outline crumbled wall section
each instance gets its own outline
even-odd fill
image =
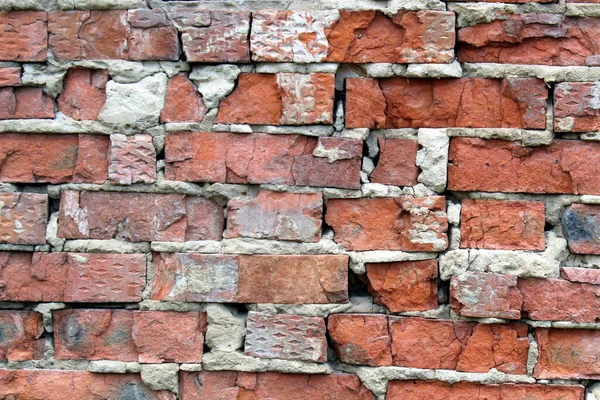
[[[600,400],[600,0],[319,0],[315,1],[203,0],[0,0],[0,399],[229,400]]]

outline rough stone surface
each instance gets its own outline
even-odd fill
[[[461,211],[461,248],[478,248],[500,250],[545,250],[544,230],[545,218],[545,208],[543,202],[513,201],[486,200],[463,200]]]
[[[334,240],[346,249],[355,251],[368,250],[440,251],[445,250],[448,244],[447,233],[448,224],[445,209],[445,198],[436,196],[417,198],[406,196],[396,198],[364,199],[332,199],[327,202],[327,208],[325,216],[326,223],[333,228],[335,233]]]
[[[195,66],[189,77],[197,86],[197,90],[201,93],[205,105],[209,108],[214,108],[218,106],[219,102],[232,92],[235,86],[236,80],[241,71],[239,67],[235,65],[229,65],[225,64],[213,66],[209,65]]]
[[[273,358],[319,362],[327,362],[327,343],[325,335],[326,329],[323,318],[278,314],[280,315],[272,315],[254,312],[249,312],[247,320],[245,346],[245,355],[262,358]]]
[[[10,311],[0,310],[0,360],[16,361],[37,360],[42,359],[44,354],[44,341],[41,337],[44,331],[43,319],[41,314],[36,312],[22,311]]]
[[[0,13],[0,41],[2,44],[0,51],[0,61],[35,62],[45,61],[47,58],[47,49],[48,43],[47,36],[47,14],[44,12],[26,11],[17,11],[6,13]]]
[[[160,122],[201,122],[206,114],[207,109],[197,89],[188,78],[185,73],[181,73],[169,79],[166,91],[165,105],[161,112],[160,117]]]
[[[46,229],[48,213],[48,198],[46,194],[28,193],[0,193],[0,242],[4,243],[19,244],[46,244]]]
[[[418,181],[419,169],[416,165],[417,150],[419,146],[416,141],[408,139],[378,138],[378,143],[380,151],[378,164],[370,176],[371,182],[399,186],[412,186],[416,185]]]
[[[600,143],[565,140],[554,140],[550,146],[524,147],[514,143],[500,140],[486,140],[475,138],[452,138],[450,145],[448,175],[448,189],[458,191],[468,191],[549,193],[600,194],[600,185],[594,177],[600,172]]]
[[[600,254],[600,236],[598,227],[600,224],[600,205],[591,205],[575,203],[566,208],[562,215],[562,223],[563,233],[566,239],[571,252],[581,254]]]
[[[597,379],[600,374],[600,366],[598,362],[598,348],[596,344],[600,335],[600,331],[583,329],[556,329],[536,328],[536,339],[538,344],[539,356],[534,372],[534,376],[539,379]]]
[[[289,240],[304,242],[318,242],[321,236],[322,214],[322,195],[314,193],[285,193],[260,191],[257,197],[249,200],[233,200],[228,203],[227,226],[227,238],[244,237],[250,237],[260,239]]]
[[[41,88],[27,87],[0,87],[0,120],[13,119],[49,119],[54,118],[54,104],[52,98],[45,94]]]
[[[126,136],[121,134],[113,134],[110,138],[110,164],[108,169],[110,181],[113,183],[123,185],[129,185],[137,183],[152,183],[156,181],[156,154],[151,135],[145,134],[138,134],[130,136]]]
[[[79,121],[84,120],[97,120],[99,114],[106,101],[106,85],[109,77],[107,70],[97,70],[82,68],[72,68],[67,73],[63,85],[63,90],[61,94],[58,98],[58,110],[71,118]]]
[[[428,260],[424,261],[412,261],[389,263],[366,263],[366,276],[369,291],[375,303],[386,306],[392,312],[421,311],[435,309],[438,305],[438,290],[437,286],[438,266],[436,260]]]
[[[391,341],[388,330],[388,321],[386,315],[348,314],[333,314],[328,317],[327,329],[332,341],[333,347],[341,361],[345,363],[354,364],[376,366],[389,366],[392,364],[391,353]]]
[[[129,193],[107,192],[81,192],[68,190],[62,192],[58,230],[58,237],[77,239],[111,239],[116,238],[130,242],[153,241],[217,240],[221,239],[224,222],[223,210],[215,201],[201,197],[176,194]]]

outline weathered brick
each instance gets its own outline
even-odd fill
[[[435,196],[420,198],[408,196],[394,198],[332,199],[327,202],[325,218],[327,224],[332,227],[335,233],[334,240],[346,249],[354,251],[369,250],[439,251],[445,250],[448,244],[447,233],[448,225],[444,197]]]
[[[108,177],[108,167],[107,154],[109,137],[101,135],[62,135],[26,134],[1,134],[0,139],[0,179],[4,182],[27,183],[55,183],[82,182],[102,184]]]
[[[586,254],[600,254],[600,235],[599,231],[600,223],[600,206],[575,203],[565,209],[561,218],[563,233],[568,243],[569,248],[573,253]]]
[[[176,362],[182,363],[191,362],[201,362],[203,350],[204,336],[207,325],[206,314],[195,312],[175,312],[153,311],[64,309],[53,311],[55,359],[75,359],[131,361],[149,363]]]
[[[346,101],[345,126],[348,128],[359,128],[382,129],[386,127],[386,99],[379,84],[379,80],[374,78],[345,78],[346,92]]]
[[[205,132],[173,132],[167,134],[165,142],[166,179],[199,182],[216,182],[262,184],[280,184],[353,188],[360,187],[360,164],[362,156],[362,141],[353,139],[319,138],[296,135],[271,135],[258,133],[245,135],[225,133]],[[339,155],[332,163],[325,155],[314,154],[319,147]]]
[[[408,381],[389,381],[386,400],[418,400],[422,399],[437,400],[500,400],[504,399],[517,400],[582,400],[586,389],[579,385],[556,385],[534,384],[485,384],[466,382],[449,383],[438,381]]]
[[[344,255],[279,255],[210,255],[187,253],[155,253],[153,259],[153,269],[151,287],[151,299],[156,300],[206,302],[273,303],[344,303],[348,301],[347,292],[348,257]]]
[[[229,201],[227,219],[227,238],[248,237],[262,239],[287,240],[305,242],[318,242],[321,236],[323,195],[315,193],[293,193],[260,191],[256,197],[248,200],[241,199]]]
[[[180,390],[181,400],[200,400],[209,399],[222,400],[247,398],[254,400],[281,400],[304,399],[349,400],[373,400],[373,395],[361,382],[356,375],[337,373],[328,375],[320,374],[311,375],[303,374],[287,374],[274,372],[252,373],[229,371],[211,371],[191,372],[181,371],[180,376]]]
[[[109,77],[107,70],[96,70],[84,68],[71,68],[67,73],[63,82],[63,89],[61,94],[58,98],[58,110],[64,114],[76,120],[97,120],[99,114],[106,101],[106,85]]]
[[[4,243],[19,244],[46,244],[46,229],[48,214],[48,198],[46,194],[28,193],[0,193],[0,203],[2,206],[0,209],[0,242]]]
[[[488,79],[476,78],[441,79],[387,78],[379,80],[379,89],[374,86],[363,92],[363,84],[354,84],[350,86],[349,97],[364,97],[364,100],[356,100],[347,104],[348,114],[365,113],[364,109],[355,109],[350,107],[360,107],[364,102],[383,97],[385,101],[385,118],[378,112],[374,118],[351,118],[349,128],[374,128],[382,125],[386,128],[432,128],[455,127],[490,128],[498,127],[513,128],[546,129],[546,103],[548,92],[542,80],[531,78]]]
[[[450,286],[451,306],[459,315],[470,317],[516,319],[520,319],[521,313],[522,298],[519,290],[517,286],[517,276],[488,273],[481,273],[473,272],[452,277]]]
[[[328,316],[327,329],[332,341],[332,345],[341,361],[345,363],[354,364],[376,366],[390,366],[392,362],[391,357],[391,342],[388,330],[388,321],[386,315],[352,314],[332,314]]]
[[[597,344],[600,339],[600,331],[583,329],[558,329],[536,328],[536,337],[538,344],[539,356],[534,371],[534,377],[541,379],[598,379],[600,375],[600,365],[599,348]]]
[[[366,264],[368,289],[375,303],[386,306],[391,312],[420,311],[435,309],[438,305],[437,283],[438,271],[438,265],[436,260],[428,260],[424,261],[418,261]]]
[[[151,135],[147,134],[139,134],[128,136],[121,134],[113,134],[110,138],[110,164],[108,170],[110,179],[112,183],[124,185],[128,185],[136,183],[152,183],[156,181],[156,154]]]
[[[323,318],[281,314],[275,315],[253,312],[249,312],[246,322],[245,353],[247,356],[263,358],[272,358],[318,362],[327,362],[327,347],[325,322]]]
[[[224,224],[223,210],[215,201],[201,197],[176,194],[130,193],[114,192],[82,192],[66,190],[61,192],[61,198],[58,231],[58,237],[78,239],[111,239],[115,238],[133,242],[146,241],[165,241],[220,240]]]
[[[21,86],[21,67],[5,67],[0,69],[0,87],[13,86]]]
[[[454,13],[424,10],[415,12],[402,11],[390,18],[378,11],[336,11],[332,10],[304,11],[289,11],[262,11],[253,13],[253,20],[251,38],[251,48],[254,61],[281,62],[312,62],[401,63],[449,63],[454,57]]]
[[[600,181],[594,178],[600,174],[600,143],[569,140],[554,140],[550,146],[524,147],[514,143],[500,140],[487,140],[476,138],[453,138],[450,143],[448,174],[448,190],[460,191],[515,192],[549,193],[600,194]]]
[[[577,18],[567,17],[559,14],[526,13],[522,14],[496,13],[494,21],[487,23],[481,23],[474,26],[461,28],[458,32],[458,61],[463,62],[481,62],[527,64],[558,65],[587,65],[591,66],[599,64],[600,47],[594,39],[600,35],[600,25],[597,18]]]
[[[556,85],[554,89],[554,129],[558,132],[588,132],[600,130],[600,82],[563,82]]]
[[[207,111],[207,109],[197,89],[185,73],[180,73],[169,80],[167,87],[164,107],[160,115],[160,122],[198,122],[202,121]]]
[[[511,324],[507,325],[491,324],[478,324],[470,322],[437,320],[429,320],[421,318],[390,318],[390,333],[392,340],[392,359],[393,365],[399,366],[432,369],[453,369],[469,372],[488,372],[491,368],[495,368],[503,372],[515,374],[525,374],[529,344],[527,336],[527,326],[523,324]]]
[[[141,254],[101,254],[79,253],[34,253],[0,252],[0,300],[7,301],[62,302],[136,302],[141,300],[146,280],[146,256]]]
[[[46,12],[32,11],[16,11],[7,13],[0,13],[0,42],[2,45],[0,48],[0,61],[35,62],[45,61],[47,58],[47,16]]]
[[[335,78],[333,74],[320,73],[304,74],[290,73],[268,74],[258,74],[242,73],[239,77],[238,86],[226,99],[221,102],[219,112],[215,121],[222,123],[283,125],[321,124],[333,124],[333,109]]]
[[[590,283],[591,284],[600,285],[600,269],[585,268],[573,267],[565,267],[560,269],[560,274],[561,278],[567,280],[571,282]]]
[[[460,247],[502,250],[545,250],[544,228],[545,224],[545,207],[543,202],[523,201],[479,200],[464,200],[461,204],[461,242]]]
[[[419,169],[416,165],[416,159],[419,146],[416,141],[408,139],[394,139],[378,138],[379,150],[379,160],[376,167],[370,176],[371,182],[399,186],[415,186],[418,182]]]
[[[42,315],[36,312],[24,311],[16,311],[0,310],[0,360],[17,361],[38,360],[43,358],[44,354],[44,339],[41,337],[44,331]]]
[[[178,60],[180,54],[178,34],[177,30],[168,19],[164,10],[156,8],[154,9],[138,9],[128,10],[127,15],[127,21],[131,27],[128,37],[127,50],[128,48],[128,58],[132,60]]]
[[[27,87],[0,87],[0,120],[13,119],[49,119],[54,118],[54,103],[52,98],[44,93],[41,88]]]
[[[84,371],[54,370],[18,370],[0,369],[0,396],[6,398],[36,400],[65,398],[72,399],[92,399],[100,395],[107,399],[142,398],[146,400],[175,400],[175,394],[162,390],[156,391],[149,389],[141,380],[139,375],[129,374],[97,374]]]

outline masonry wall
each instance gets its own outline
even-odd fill
[[[600,4],[597,0],[444,2],[436,0],[207,1],[113,0],[0,0],[0,399],[247,399],[400,400],[423,399],[600,400],[600,218]]]

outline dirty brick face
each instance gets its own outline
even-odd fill
[[[0,399],[237,400],[600,400],[600,40],[600,0],[544,0],[278,1],[0,0]]]

